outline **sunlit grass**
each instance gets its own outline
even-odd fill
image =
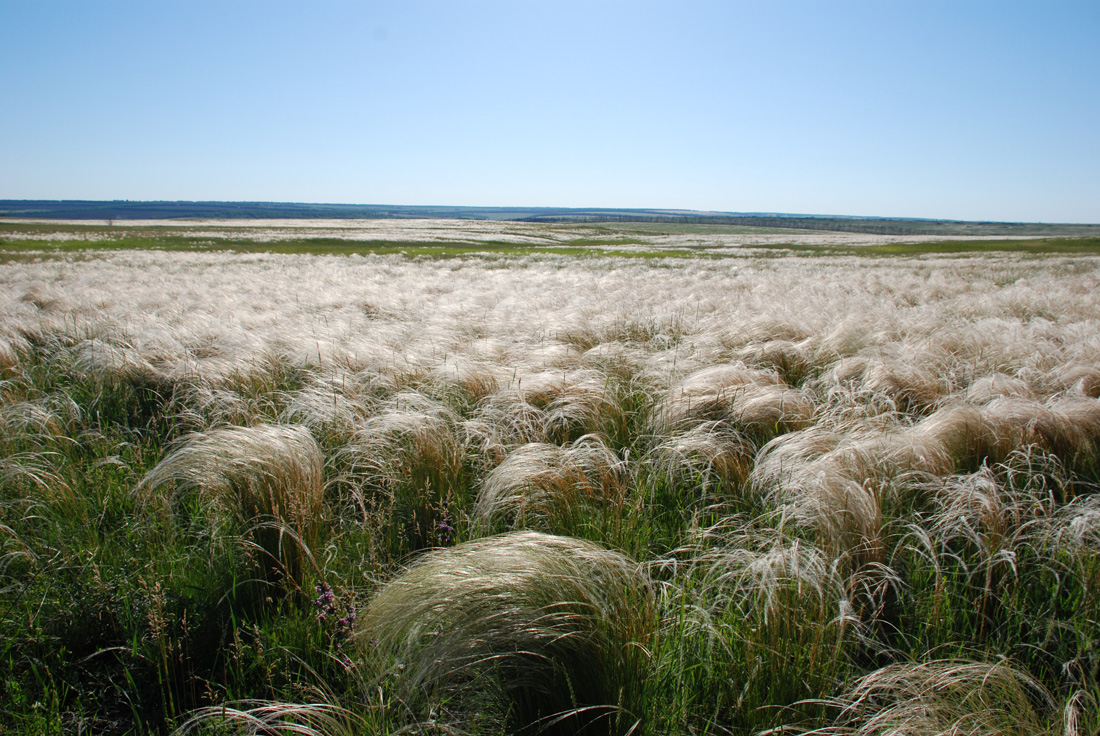
[[[1100,688],[1100,341],[1100,260],[1087,253],[970,249],[969,254],[916,251],[884,257],[748,251],[669,259],[641,244],[634,258],[606,255],[578,229],[574,244],[397,243],[259,242],[144,232],[111,244],[19,241],[23,255],[0,266],[0,733],[29,733],[677,733],[1094,733]]]

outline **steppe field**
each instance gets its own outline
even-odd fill
[[[1096,239],[947,238],[656,224],[580,225],[456,221],[42,222],[0,220],[0,734],[649,734],[994,735],[1084,736],[1100,732],[1100,242]]]

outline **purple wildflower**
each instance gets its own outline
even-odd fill
[[[437,540],[441,546],[448,546],[452,541],[455,530],[451,523],[450,517],[444,517],[437,526]]]
[[[334,651],[339,661],[345,666],[351,666],[351,661],[343,651],[343,643],[350,638],[353,633],[356,620],[356,613],[354,605],[349,603],[343,605],[344,616],[336,618],[341,607],[330,586],[319,582],[316,587],[318,595],[312,602],[317,611],[317,619],[323,622],[335,620],[332,624],[325,627],[329,640],[330,646]]]

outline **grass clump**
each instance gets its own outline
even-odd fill
[[[381,525],[379,533],[388,535],[386,545],[395,557],[439,544],[441,525],[451,528],[466,500],[469,485],[468,436],[457,415],[445,405],[415,391],[405,391],[395,395],[380,412],[364,421],[345,445],[334,453],[333,465],[337,470],[335,485],[365,523]]]
[[[0,263],[0,733],[214,733],[745,733],[1096,732],[1100,681],[1100,407],[1097,376],[1100,264],[1093,256],[761,257],[753,250],[678,259],[496,255],[439,259],[388,254],[305,255],[288,242],[235,255],[228,242],[172,252],[124,248],[23,256]],[[436,243],[438,224],[412,224]]]
[[[822,707],[812,701],[827,694],[834,681],[843,680],[852,669],[862,623],[852,603],[846,579],[835,562],[819,548],[742,517],[729,517],[717,526],[700,532],[694,541],[654,567],[654,575],[662,578],[662,630],[656,690],[665,696],[657,710],[662,720],[662,731],[694,732],[720,722],[737,732],[761,732],[784,725],[815,723],[822,717]]]
[[[426,699],[450,710],[456,718],[469,717],[480,707],[500,712],[511,730],[558,733],[627,733],[636,728],[644,711],[643,688],[649,653],[656,638],[652,587],[637,565],[621,555],[588,542],[533,532],[519,532],[483,539],[428,554],[382,588],[368,606],[359,638],[361,648],[390,658],[411,699]]]
[[[580,530],[587,519],[621,516],[628,489],[627,465],[596,436],[587,435],[566,447],[542,443],[531,443],[520,446],[486,476],[474,508],[474,516],[489,529],[502,525],[509,528],[538,528],[547,531]]]
[[[857,680],[850,690],[833,700],[832,705],[841,711],[835,724],[813,732],[831,736],[874,736],[903,733],[916,735],[969,734],[976,736],[1001,736],[1045,734],[1077,734],[1078,716],[1075,705],[1066,708],[1064,722],[1050,694],[1035,680],[1003,663],[947,660],[892,665],[875,671]]]
[[[306,429],[288,426],[262,425],[253,427],[227,427],[189,435],[148,474],[135,490],[143,504],[152,509],[179,513],[183,509],[182,496],[194,492],[200,504],[213,510],[216,515],[226,514],[238,523],[249,546],[259,554],[258,564],[267,582],[288,589],[302,589],[311,568],[312,550],[321,548],[326,528],[323,505],[323,456],[316,442]]]

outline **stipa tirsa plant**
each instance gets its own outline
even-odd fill
[[[485,478],[473,513],[488,529],[500,523],[512,528],[524,526],[551,531],[567,531],[586,516],[621,513],[628,488],[626,464],[596,436],[589,435],[579,439],[568,447],[537,443],[526,444],[516,449]]]
[[[671,487],[696,489],[700,501],[721,500],[715,497],[720,489],[733,494],[745,483],[752,469],[757,448],[749,438],[725,421],[707,421],[699,424],[686,431],[679,432],[664,440],[647,456],[647,467]]]
[[[445,360],[443,364],[437,367],[431,380],[437,386],[436,391],[456,405],[466,408],[474,407],[480,402],[498,391],[502,382],[506,382],[511,373],[502,366],[485,361],[461,360]]]
[[[72,399],[60,391],[40,397],[31,386],[17,380],[0,382],[0,495],[7,497],[6,488],[21,489],[15,496],[29,495],[41,497],[50,502],[70,503],[73,499],[71,488],[54,469],[63,452],[77,444],[73,437],[81,431],[82,412]]]
[[[354,736],[365,733],[386,733],[385,725],[372,723],[342,706],[325,703],[292,703],[269,701],[247,701],[203,708],[192,713],[190,718],[174,732],[174,736],[185,736],[189,734],[240,734],[244,736],[255,736],[271,734],[294,734],[298,736]]]
[[[836,562],[814,546],[766,528],[755,528],[747,518],[732,517],[700,534],[698,540],[659,565],[672,575],[664,587],[659,692],[688,702],[663,704],[663,715],[679,714],[678,730],[701,728],[692,718],[718,719],[748,733],[782,724],[782,707],[808,712],[820,710],[817,706],[802,708],[803,701],[821,696],[847,670],[850,650],[864,627],[850,602],[846,579]]]
[[[444,405],[416,392],[402,392],[388,402],[383,412],[369,419],[353,435],[350,442],[336,453],[333,463],[341,469],[337,482],[349,495],[365,519],[380,513],[395,548],[419,549],[436,545],[437,526],[445,518],[454,519],[469,482],[467,470],[467,435],[456,414]]]
[[[843,359],[832,367],[825,378],[825,384],[848,384],[860,394],[875,395],[884,398],[898,410],[921,414],[930,412],[953,388],[927,355],[898,355],[878,358],[859,356]]]
[[[1040,495],[1035,484],[1026,483],[1017,489],[986,467],[974,473],[946,478],[937,494],[938,511],[930,520],[929,531],[940,547],[939,556],[949,564],[955,562],[961,569],[977,618],[977,636],[984,636],[994,624],[1004,586],[1016,581],[1019,573],[1017,553],[1022,545],[1029,542],[1029,529],[1052,511],[1053,499],[1048,489]]]
[[[1058,384],[1072,392],[1093,398],[1100,398],[1100,369],[1093,365],[1076,365],[1070,364],[1061,369],[1057,377]]]
[[[390,388],[389,381],[383,376],[366,372],[352,373],[346,369],[337,374],[312,377],[306,385],[288,395],[284,400],[285,406],[280,417],[282,421],[307,427],[326,443],[336,444],[347,441],[352,435],[378,408],[378,395]]]
[[[791,385],[801,384],[814,372],[816,356],[811,340],[803,340],[797,343],[789,340],[777,339],[746,345],[736,354],[741,360],[750,365],[758,365],[774,369],[785,382]]]
[[[890,736],[896,734],[912,734],[916,736],[938,736],[942,734],[966,734],[974,736],[1029,736],[1061,733],[1076,736],[1077,711],[1072,706],[1060,712],[1050,694],[1036,680],[1004,663],[943,660],[892,665],[875,671],[859,679],[849,691],[828,702],[840,712],[833,725],[812,732],[824,736]]]
[[[14,372],[20,364],[19,352],[26,347],[26,339],[11,335],[0,335],[0,373],[5,373]]]
[[[977,470],[985,464],[1003,462],[1023,451],[1051,451],[1077,467],[1085,467],[1094,455],[1100,404],[1092,399],[1071,399],[1047,405],[1036,401],[1000,397],[985,406],[956,403],[941,408],[913,425],[905,425],[902,418],[884,415],[872,420],[842,423],[832,429],[816,426],[776,438],[762,449],[752,473],[752,485],[768,495],[787,517],[803,526],[817,530],[819,542],[835,554],[854,551],[872,561],[882,562],[880,532],[886,507],[927,506],[918,478],[945,478],[963,470]]]
[[[1086,467],[1095,462],[1100,431],[1100,401],[1089,398],[1070,397],[1050,402],[1044,402],[1009,396],[999,396],[983,406],[959,403],[945,406],[913,426],[893,433],[887,455],[888,462],[901,472],[921,472],[944,476],[960,470],[975,470],[985,462],[1002,463],[1014,452],[1033,446],[1057,455],[1070,465]]]
[[[482,419],[498,428],[503,444],[542,442],[566,444],[586,434],[599,433],[611,436],[621,436],[624,422],[624,410],[607,375],[595,370],[578,369],[569,371],[546,371],[517,374],[509,385],[486,397],[479,413]]]
[[[243,528],[244,537],[260,552],[260,563],[268,582],[302,587],[309,568],[312,552],[323,542],[328,526],[323,514],[323,456],[315,440],[305,428],[271,425],[251,427],[229,427],[189,435],[144,478],[135,491],[143,504],[161,510],[173,511],[181,508],[182,496],[195,493],[201,503],[227,514]],[[169,488],[175,489],[170,495],[160,492]]]
[[[938,551],[934,568],[944,579],[935,583],[958,596],[953,609],[960,622],[972,622],[967,638],[1013,647],[1012,653],[1035,675],[1056,676],[1062,681],[1095,680],[1097,656],[1088,631],[1097,600],[1094,586],[1098,578],[1096,546],[1079,545],[1077,531],[1087,537],[1093,496],[1081,496],[1061,505],[1070,492],[1069,474],[1055,457],[1032,451],[1015,453],[1003,464],[985,468],[972,474],[948,477],[936,491],[937,512],[927,519],[929,534]],[[1036,630],[1045,632],[1042,647],[1023,647],[1018,644]]]
[[[998,477],[988,465],[973,473],[947,477],[937,492],[938,512],[931,518],[931,527],[936,537],[946,543],[957,541],[970,546],[983,558],[994,562],[999,558],[1012,559],[1015,547],[1027,540],[1029,527],[1053,513],[1055,502],[1052,490],[1043,483],[1032,481],[1037,475],[1014,472],[1013,466],[998,466],[1002,477]]]
[[[977,404],[988,403],[1000,397],[1012,397],[1024,399],[1034,399],[1035,395],[1030,385],[1025,381],[1017,377],[1001,373],[996,373],[973,381],[967,388],[965,392],[966,402]]]
[[[766,499],[771,507],[779,511],[781,520],[810,531],[820,547],[834,558],[843,558],[854,567],[883,562],[883,496],[886,488],[882,481],[879,443],[849,428],[852,436],[818,427],[814,427],[777,438],[761,450],[751,476],[752,487]]]
[[[646,351],[636,345],[619,342],[604,342],[594,346],[586,351],[582,357],[584,364],[618,381],[629,382],[639,377],[643,370],[647,357]]]
[[[562,733],[626,733],[635,728],[644,711],[643,685],[655,631],[654,600],[650,580],[627,557],[587,542],[533,532],[523,532],[482,539],[428,554],[380,590],[368,607],[358,639],[363,650],[392,657],[411,700],[421,697],[449,708],[476,709],[479,701],[506,714],[510,728]]]
[[[913,488],[929,497],[928,509],[907,518],[903,536],[892,540],[889,563],[904,581],[891,614],[892,644],[916,657],[936,648],[956,649],[961,641],[1013,659],[1052,688],[1095,682],[1095,647],[1091,644],[1096,596],[1090,592],[1090,573],[1096,580],[1096,554],[1080,554],[1064,524],[1070,519],[1085,521],[1088,506],[1077,499],[1059,510],[1059,500],[1068,494],[1066,472],[1055,459],[1034,451],[1013,453],[1006,463],[984,467],[977,472],[923,480]],[[1030,645],[1040,635],[1041,646]]]
[[[12,528],[0,523],[0,587],[5,584],[9,568],[34,565],[37,558],[31,549],[23,542]]]
[[[805,393],[787,386],[774,371],[751,369],[741,364],[713,366],[696,372],[670,391],[655,414],[654,427],[657,434],[668,434],[689,429],[703,422],[725,421],[760,444],[777,435],[805,426],[814,413],[814,405]]]
[[[1076,587],[1078,592],[1073,601],[1077,616],[1071,627],[1076,643],[1072,659],[1066,662],[1063,670],[1067,678],[1086,687],[1091,683],[1094,694],[1100,694],[1100,648],[1096,639],[1096,632],[1100,630],[1100,493],[1077,498],[1059,509],[1041,529],[1035,544],[1047,547],[1066,563],[1065,577],[1070,583],[1066,588]],[[1094,711],[1096,721],[1100,721],[1100,712]]]
[[[1043,531],[1047,545],[1066,551],[1100,555],[1100,494],[1094,494],[1074,499],[1060,508]]]

